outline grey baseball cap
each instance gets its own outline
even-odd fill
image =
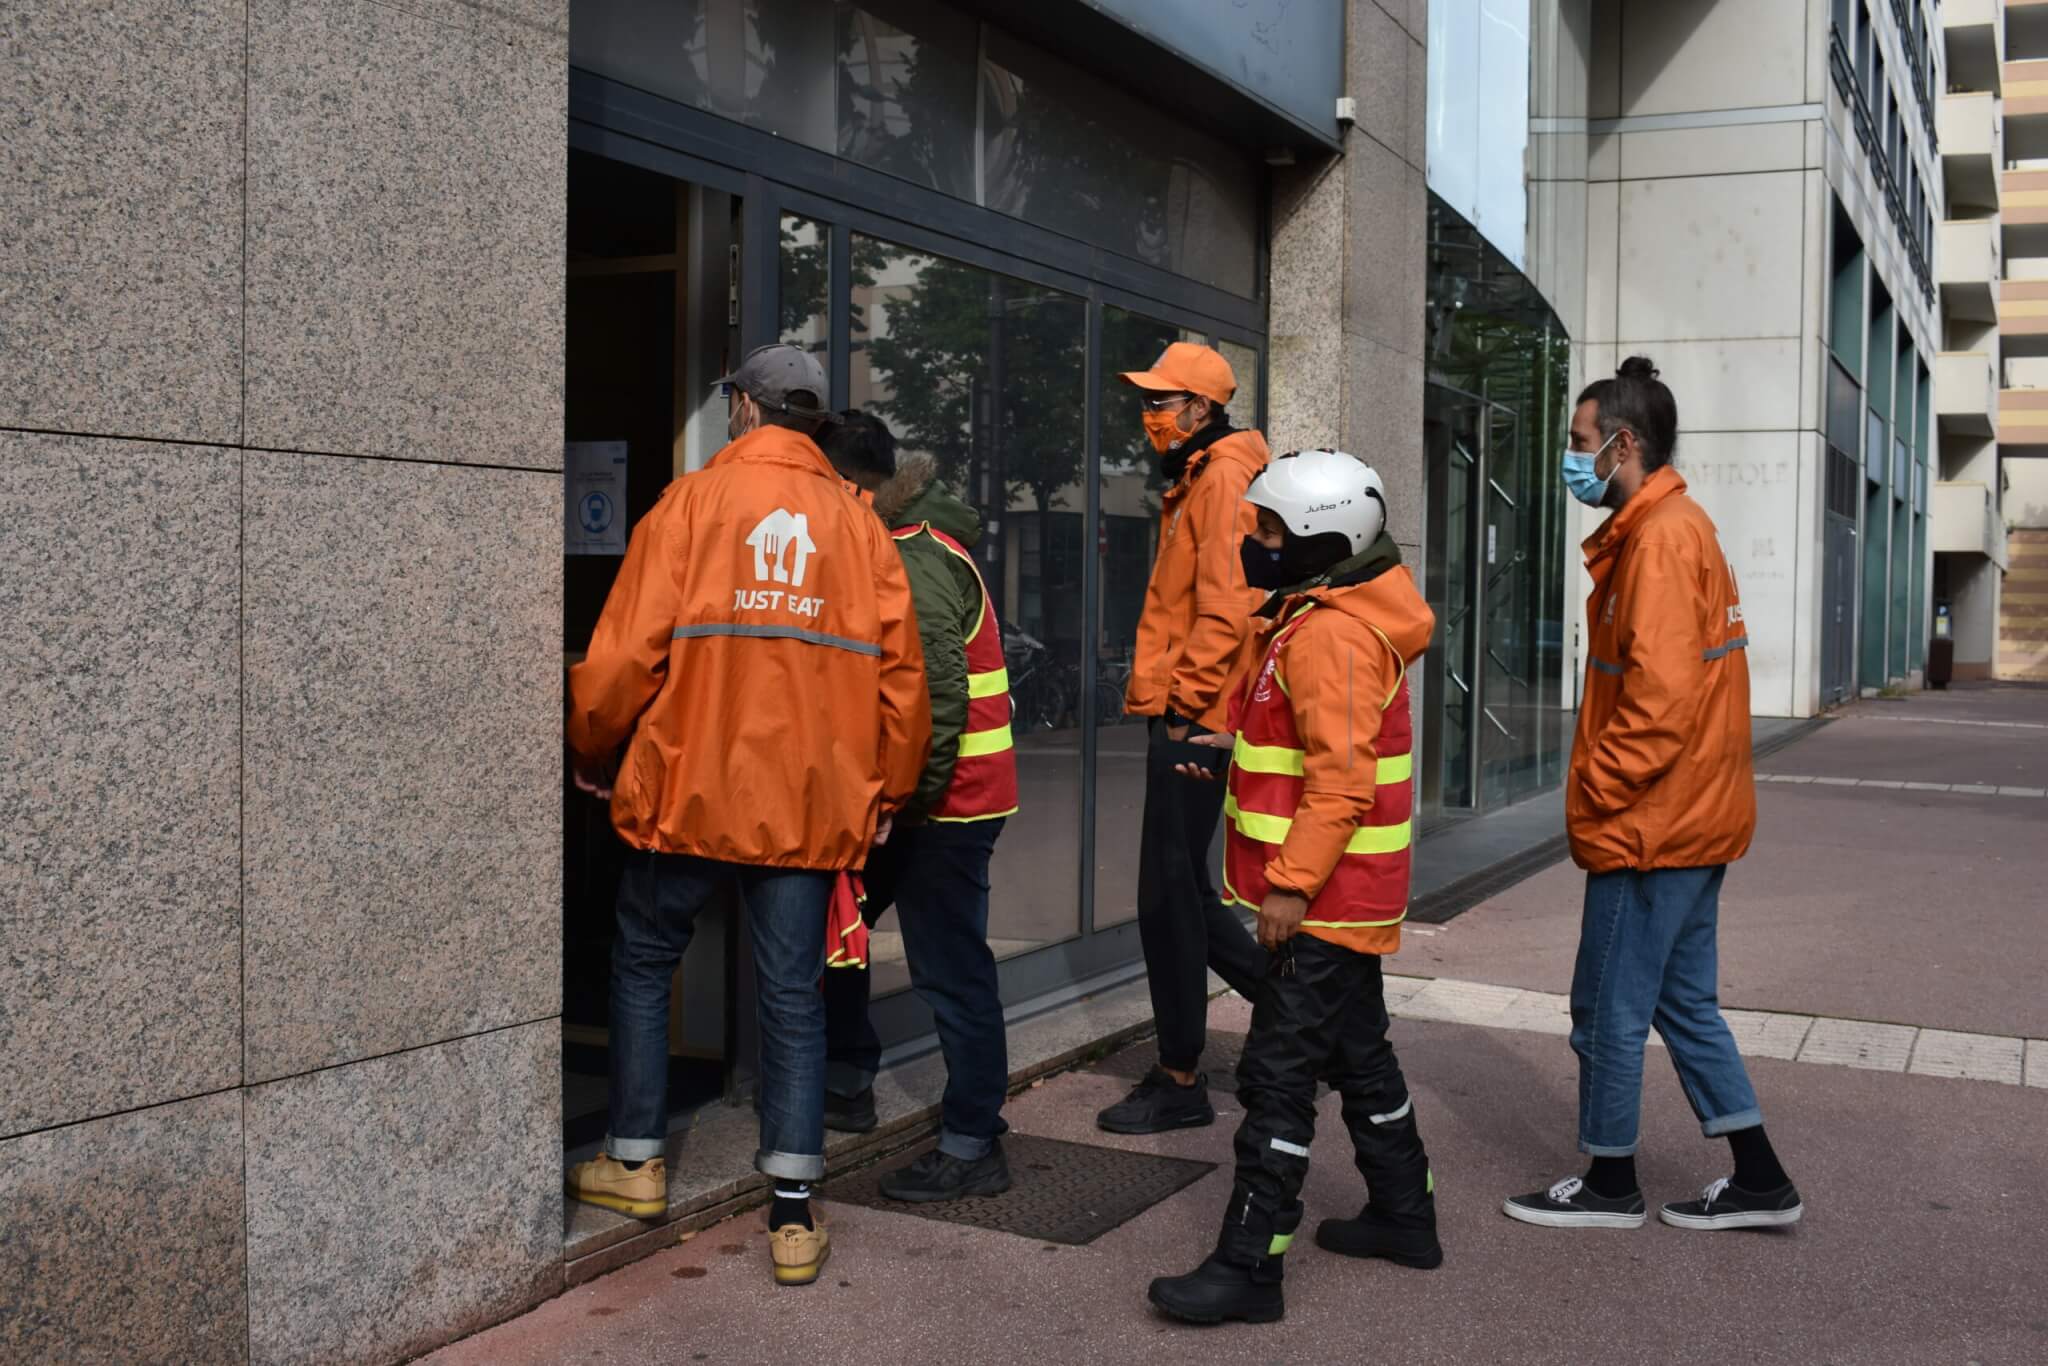
[[[819,362],[811,353],[788,343],[772,343],[757,348],[748,354],[736,370],[715,382],[730,385],[766,407],[807,417],[832,418],[832,414],[824,407],[830,386]],[[808,400],[792,401],[792,395],[807,394]]]

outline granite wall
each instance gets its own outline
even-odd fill
[[[1346,92],[1357,101],[1357,120],[1345,133],[1343,154],[1276,169],[1272,205],[1269,434],[1275,451],[1335,444],[1372,462],[1386,484],[1392,533],[1409,561],[1420,569],[1424,515],[1423,425],[1426,268],[1425,104],[1427,0],[1348,0]]]
[[[514,1313],[559,1288],[559,565],[567,0],[43,0],[7,6],[8,241],[0,291],[0,676],[10,680],[0,806],[0,1360],[389,1362]]]

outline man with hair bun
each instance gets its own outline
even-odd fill
[[[1650,361],[1638,355],[1579,395],[1561,475],[1574,498],[1613,513],[1583,545],[1592,583],[1586,680],[1566,787],[1567,829],[1574,861],[1588,873],[1571,999],[1571,1044],[1579,1059],[1579,1148],[1592,1159],[1587,1173],[1505,1201],[1504,1213],[1522,1222],[1553,1227],[1640,1228],[1647,1211],[1635,1170],[1645,1043],[1656,1026],[1705,1135],[1729,1140],[1735,1172],[1708,1185],[1699,1199],[1663,1205],[1662,1221],[1691,1231],[1784,1225],[1799,1221],[1803,1203],[1766,1137],[1756,1095],[1717,1001],[1717,902],[1728,864],[1746,853],[1755,825],[1746,629],[1738,589],[1711,522],[1673,466],[1678,425],[1676,401]]]

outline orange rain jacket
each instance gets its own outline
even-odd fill
[[[1159,545],[1138,629],[1125,709],[1134,715],[1161,716],[1170,708],[1215,732],[1227,728],[1230,682],[1252,634],[1252,615],[1266,595],[1246,586],[1240,550],[1242,539],[1256,528],[1256,512],[1242,497],[1251,482],[1271,460],[1264,437],[1254,430],[1232,431],[1193,456],[1178,483],[1164,494]]]
[[[570,673],[569,743],[594,761],[627,746],[612,798],[611,815],[620,837],[635,848],[762,866],[832,870],[862,867],[880,814],[898,808],[915,790],[929,743],[930,711],[908,579],[887,528],[847,488],[814,442],[788,429],[764,426],[728,445],[705,469],[677,479],[637,527],[584,659]]]
[[[1586,678],[1567,786],[1567,825],[1574,861],[1591,872],[1713,866],[1733,861],[1746,852],[1755,828],[1755,811],[1746,630],[1738,590],[1709,516],[1686,493],[1685,479],[1668,466],[1653,473],[1634,497],[1583,544],[1594,588],[1588,601],[1589,643]]]

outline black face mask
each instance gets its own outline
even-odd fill
[[[1247,534],[1241,541],[1241,558],[1246,581],[1250,587],[1270,592],[1286,587],[1297,581],[1288,577],[1284,563],[1284,551],[1269,550],[1254,537]]]

